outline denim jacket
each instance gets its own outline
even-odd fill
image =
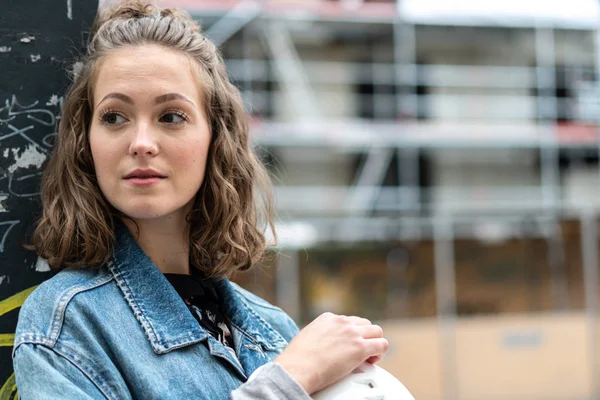
[[[231,394],[242,385],[255,370],[273,360],[285,347],[298,330],[293,320],[282,311],[226,279],[219,281],[218,288],[225,305],[224,312],[230,323],[237,358],[200,326],[176,291],[137,244],[125,227],[118,229],[114,256],[105,267],[93,269],[66,268],[38,287],[28,298],[20,311],[13,352],[13,361],[18,391],[23,399],[67,398],[132,399],[202,399],[211,400],[230,399]]]

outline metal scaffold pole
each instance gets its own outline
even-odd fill
[[[592,211],[581,214],[581,239],[583,262],[583,272],[585,296],[585,304],[587,324],[589,364],[589,370],[591,386],[591,399],[596,400],[600,399],[600,387],[598,377],[600,370],[598,363],[598,347],[597,343],[598,339],[598,320],[597,316],[598,310],[598,248],[597,223],[595,215]]]
[[[400,12],[400,0],[397,0],[397,15],[394,21],[394,63],[396,91],[396,110],[397,118],[401,120],[407,115],[412,119],[416,119],[418,115],[418,97],[415,89],[418,83],[416,53],[416,37],[415,26],[404,21]],[[416,213],[417,217],[421,216],[421,198],[419,159],[420,149],[416,147],[409,148],[400,146],[396,149],[398,184],[397,201],[400,207],[415,210],[412,214]],[[403,231],[410,228],[404,225],[400,228]],[[397,129],[403,129],[400,124]],[[419,235],[422,230],[418,227]]]
[[[457,400],[459,386],[457,368],[458,367],[456,333],[457,317],[456,287],[454,249],[454,225],[452,219],[448,217],[440,217],[435,220],[433,228],[434,232],[435,280],[439,339],[440,337],[440,350],[442,377],[442,395],[444,400]]]
[[[538,123],[541,129],[542,135],[540,139],[540,159],[541,173],[542,203],[545,211],[551,215],[555,214],[558,206],[558,188],[559,181],[558,158],[558,147],[555,121],[557,110],[556,98],[554,93],[556,89],[555,66],[555,50],[554,29],[546,27],[537,27],[535,31],[536,67],[536,81],[538,92]]]
[[[276,290],[276,298],[277,304],[287,312],[290,317],[296,321],[300,321],[301,317],[300,279],[299,262],[299,255],[297,250],[293,249],[286,249],[277,254]]]
[[[220,46],[224,43],[253,20],[261,14],[261,6],[258,2],[250,0],[244,0],[234,7],[218,21],[206,31],[206,36],[218,46]]]
[[[600,373],[600,363],[598,351],[598,303],[599,299],[598,286],[599,282],[598,261],[598,253],[597,208],[585,216],[585,223],[582,215],[581,226],[582,232],[581,236],[584,267],[584,286],[585,292],[587,321],[588,321],[590,375],[591,381],[592,399],[596,400],[600,399],[600,382],[598,374]],[[600,20],[598,20],[594,31],[595,61],[594,65],[595,69],[596,92],[600,94]],[[600,158],[600,117],[596,117],[595,121],[597,125],[597,147]],[[598,173],[600,174],[600,163]]]

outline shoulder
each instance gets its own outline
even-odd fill
[[[114,278],[105,268],[86,268],[76,269],[66,268],[38,286],[27,298],[20,309],[15,337],[15,348],[21,343],[26,341],[37,342],[43,342],[50,345],[58,339],[64,319],[64,315],[69,305],[75,297],[81,293],[92,290],[109,282]]]
[[[243,288],[234,282],[230,282],[235,291],[248,302],[250,306],[276,330],[289,342],[298,332],[298,328],[294,320],[282,309],[270,303],[258,296]]]
[[[258,296],[243,288],[234,282],[230,282],[235,291],[253,305],[262,308],[282,313],[286,313],[280,308],[275,306]]]

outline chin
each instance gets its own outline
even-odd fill
[[[170,208],[155,204],[150,204],[146,202],[141,203],[129,203],[123,207],[117,207],[122,213],[131,218],[135,220],[148,220],[159,219],[167,216],[173,213],[175,210]]]
[[[150,220],[159,219],[164,216],[167,214],[165,214],[149,211],[129,211],[123,210],[122,212],[128,217],[137,221],[146,220]]]
[[[159,213],[150,211],[146,211],[142,212],[138,211],[137,212],[133,211],[135,212],[125,212],[124,214],[133,219],[137,221],[146,220],[150,220],[161,219],[159,218],[164,217],[168,214],[164,213]]]

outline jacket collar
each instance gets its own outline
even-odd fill
[[[167,279],[142,250],[123,223],[117,223],[115,250],[112,258],[107,267],[114,277],[127,302],[144,331],[147,338],[156,354],[163,354],[175,349],[206,340],[209,334],[195,319],[179,295]],[[224,313],[250,340],[270,350],[284,346],[287,342],[273,327],[256,312],[227,279],[223,279],[218,282],[217,288],[225,306]]]

